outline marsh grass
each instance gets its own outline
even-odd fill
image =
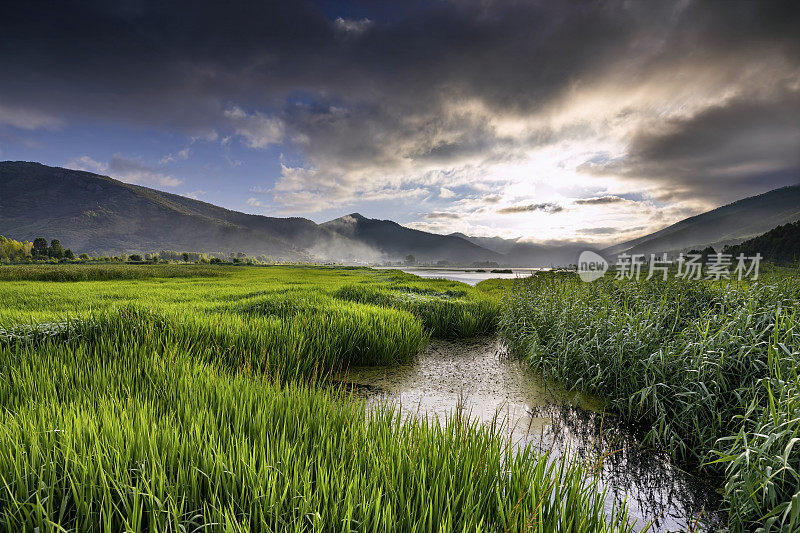
[[[200,265],[186,265],[164,264],[151,265],[101,264],[47,264],[43,265],[27,264],[25,265],[6,265],[0,266],[0,280],[7,281],[47,281],[58,282],[99,281],[162,278],[187,277],[215,277],[229,274],[223,267],[214,268]]]
[[[219,303],[179,313],[177,305],[142,307],[140,303],[98,310],[55,328],[71,335],[48,335],[53,326],[43,325],[39,335],[33,322],[21,328],[22,338],[0,344],[0,531],[278,531],[632,531],[623,507],[608,513],[587,465],[515,448],[497,427],[480,426],[457,416],[442,424],[405,421],[391,407],[371,411],[344,390],[330,390],[315,379],[312,367],[325,366],[325,357],[353,358],[353,347],[373,343],[374,357],[384,357],[393,343],[419,344],[428,335],[419,319],[406,311],[364,304],[356,314],[337,316],[351,304],[332,299],[287,300],[265,307],[267,293],[235,300],[236,310],[221,313]],[[396,327],[389,341],[380,340],[381,328]],[[294,309],[298,300],[313,303],[311,311]],[[323,357],[319,351],[329,344],[336,348]]]
[[[436,337],[447,338],[467,337],[490,333],[495,330],[500,309],[496,300],[486,297],[482,298],[474,296],[470,299],[466,290],[437,290],[432,288],[424,289],[402,285],[391,286],[388,290],[362,285],[346,285],[333,293],[336,298],[346,301],[405,310],[421,319],[424,324]]]
[[[721,478],[730,513],[730,525],[733,530],[794,531],[800,530],[800,404],[797,369],[800,359],[800,279],[788,272],[775,270],[756,282],[695,282],[678,280],[639,282],[604,279],[589,284],[569,275],[539,275],[515,283],[500,323],[501,332],[514,352],[547,377],[605,396],[615,410],[644,429],[643,441],[669,451],[674,457]]]

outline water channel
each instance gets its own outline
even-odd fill
[[[719,497],[712,486],[672,464],[666,455],[644,449],[637,444],[636,431],[626,427],[603,410],[603,402],[545,382],[521,361],[509,358],[502,344],[494,336],[476,339],[453,341],[434,340],[412,363],[402,365],[351,369],[346,379],[370,402],[394,402],[404,414],[422,418],[445,417],[458,409],[483,422],[491,422],[496,415],[505,422],[504,427],[518,445],[530,444],[544,450],[552,449],[554,454],[572,453],[587,459],[609,454],[602,464],[599,481],[607,490],[606,505],[609,510],[623,500],[627,502],[631,517],[639,529],[652,522],[649,532],[686,531],[699,521],[714,529],[724,523],[723,517],[713,511],[719,507]]]

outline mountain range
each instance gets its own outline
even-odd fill
[[[401,260],[411,254],[420,262],[447,261],[454,264],[489,262],[508,265],[541,266],[573,263],[587,245],[581,243],[552,246],[496,237],[474,237],[458,233],[443,235],[411,229],[389,220],[376,220],[354,213],[320,224],[301,217],[283,218],[246,214],[185,197],[123,182],[93,173],[48,166],[37,163],[0,161],[0,235],[19,240],[32,240],[37,237],[56,238],[77,253],[110,254],[170,250],[220,253],[239,252],[285,260],[330,260],[374,263]],[[735,244],[779,225],[800,219],[800,186],[793,186],[747,198],[680,222],[650,235],[611,247],[604,252],[650,253],[709,245]]]
[[[649,235],[615,245],[603,251],[610,255],[624,252],[629,254],[674,253],[687,250],[691,248],[700,249],[711,246],[720,251],[724,246],[737,244],[760,235],[780,225],[800,220],[800,185],[784,187],[740,200],[683,220]]]

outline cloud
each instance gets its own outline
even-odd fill
[[[104,174],[127,183],[155,187],[176,187],[184,182],[180,179],[164,174],[145,164],[139,159],[127,158],[115,153],[108,163],[99,162],[88,156],[80,156],[66,163],[64,167],[79,170],[83,170],[100,174]]]
[[[444,212],[431,212],[425,214],[425,219],[459,219],[464,216],[458,213]]]
[[[175,154],[171,153],[164,157],[159,160],[159,164],[168,164],[176,162],[182,160],[187,160],[191,155],[191,148],[186,148],[175,153]]]
[[[360,34],[367,30],[373,23],[373,21],[367,18],[363,18],[359,20],[351,19],[346,19],[339,17],[333,22],[337,30],[347,33],[356,34]]]
[[[357,16],[329,4],[306,1],[220,4],[206,0],[167,3],[144,0],[131,5],[83,3],[44,10],[35,2],[19,3],[12,16],[0,19],[1,122],[29,128],[59,127],[58,121],[93,121],[182,133],[193,139],[223,140],[232,136],[254,150],[277,146],[296,157],[281,172],[274,189],[276,203],[306,212],[364,201],[380,201],[393,191],[450,190],[460,185],[484,187],[484,193],[506,197],[501,181],[569,187],[588,179],[613,183],[615,191],[642,190],[675,203],[695,199],[716,203],[797,180],[797,94],[800,89],[800,6],[795,2],[627,2],[517,2],[513,1],[415,2],[361,6]],[[582,146],[577,154],[586,164],[565,159],[553,163],[559,173],[542,171],[542,149]],[[609,155],[606,160],[589,160],[600,151]],[[87,25],[108,30],[86,32]],[[525,170],[510,178],[514,166]],[[39,115],[18,115],[31,108]]]
[[[80,170],[97,173],[108,171],[108,165],[104,163],[95,160],[88,156],[84,155],[73,159],[63,165],[64,167],[76,170]]]
[[[456,194],[455,192],[449,189],[444,187],[440,187],[439,192],[439,197],[444,199],[453,198]]]
[[[207,192],[203,190],[197,190],[189,192],[188,192],[184,194],[184,196],[192,199],[199,200],[200,196],[204,196],[208,193]]]
[[[248,115],[240,108],[235,106],[224,111],[224,116],[227,118],[237,134],[245,139],[245,144],[251,148],[265,148],[270,145],[279,143],[283,140],[285,132],[284,123],[278,118],[267,116],[260,112],[256,112]]]
[[[560,205],[553,203],[539,203],[537,204],[533,204],[518,206],[512,206],[499,209],[495,212],[499,214],[516,214],[520,213],[540,211],[551,214],[560,212],[564,210]]]
[[[660,198],[671,201],[699,196],[723,200],[751,194],[757,185],[761,191],[793,183],[800,175],[800,85],[795,89],[778,90],[768,98],[757,99],[738,97],[699,110],[686,116],[678,117],[657,124],[639,128],[632,137],[628,153],[621,157],[583,169],[597,175],[621,175],[655,184],[660,190]]]
[[[267,205],[260,200],[254,197],[250,197],[246,202],[246,205],[253,207],[267,207]]]
[[[623,202],[627,200],[618,196],[611,195],[607,195],[607,196],[579,199],[574,200],[573,204],[580,205],[604,205]]]
[[[64,121],[58,118],[38,111],[21,108],[8,107],[0,105],[0,126],[7,125],[26,130],[35,130],[39,129],[52,130],[58,129],[64,126]]]

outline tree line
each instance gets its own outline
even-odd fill
[[[75,259],[74,253],[69,249],[65,249],[58,239],[51,240],[49,244],[45,238],[38,238],[34,239],[33,243],[27,241],[23,242],[10,239],[0,235],[0,261],[23,261],[27,259],[39,260],[42,259]]]
[[[83,252],[77,257],[71,249],[65,248],[58,239],[53,239],[48,243],[47,239],[40,237],[31,242],[26,241],[20,242],[0,235],[0,263],[19,262],[36,262],[40,261],[57,262],[81,261],[120,262],[145,263],[172,263],[176,262],[210,264],[226,263],[241,264],[268,264],[276,262],[272,257],[261,255],[249,258],[244,252],[233,252],[225,254],[217,254],[197,252],[165,250],[155,253],[135,253],[129,254],[123,253],[116,256],[91,256]]]
[[[800,221],[779,226],[757,237],[745,241],[738,245],[725,247],[724,253],[735,255],[742,253],[746,256],[754,256],[757,252],[766,260],[780,264],[788,264],[800,261]]]

